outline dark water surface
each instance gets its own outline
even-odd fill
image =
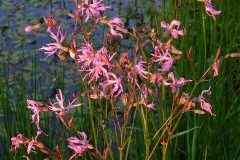
[[[43,99],[49,97],[53,96],[57,88],[63,84],[67,84],[67,92],[72,93],[75,87],[77,75],[71,64],[65,64],[59,61],[57,57],[52,56],[46,59],[42,51],[37,50],[42,46],[51,41],[47,32],[43,29],[30,33],[25,33],[24,28],[29,25],[38,23],[41,17],[51,14],[55,17],[64,30],[64,33],[68,34],[71,33],[71,20],[67,17],[67,13],[74,9],[73,0],[2,0],[0,3],[0,59],[1,69],[0,74],[12,89],[12,92],[15,87],[20,87],[24,81],[26,88],[26,92],[33,97],[40,97],[36,94],[39,93],[44,94]],[[120,16],[126,23],[127,28],[142,24],[147,22],[150,20],[151,8],[153,2],[147,1],[149,2],[133,0],[108,0],[106,3],[111,6],[111,9],[105,12],[111,17]],[[100,31],[96,33],[95,41],[101,41],[103,33]],[[160,3],[154,2],[157,5]]]

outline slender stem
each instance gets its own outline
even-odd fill
[[[206,39],[206,34],[205,19],[205,15],[204,17],[205,14],[202,10],[202,22],[203,36],[204,50],[204,71],[205,69],[205,65],[207,54],[207,47],[206,44],[207,46]]]
[[[167,143],[163,145],[162,151],[163,149],[162,153],[163,152],[162,156],[162,160],[167,160],[166,156],[168,145],[168,141],[167,139]]]
[[[95,148],[97,151],[98,149],[98,144],[96,131],[95,126],[94,119],[93,108],[89,94],[87,94],[88,103],[90,108],[90,121],[93,133]],[[85,90],[87,90],[87,86],[83,79],[82,75],[83,74],[79,73],[80,79],[83,85]],[[79,66],[76,60],[75,59],[75,63],[76,65],[78,70],[80,70]]]
[[[165,127],[157,142],[151,152],[147,160],[151,160],[150,159],[156,149],[158,145],[161,140],[161,139],[163,136],[166,130],[166,129]]]
[[[113,97],[111,97],[111,104],[114,116],[114,120],[116,135],[117,140],[119,137],[120,139],[119,141],[118,139],[119,154],[120,160],[124,159],[123,158],[123,149],[122,138],[121,134],[122,136],[122,130],[120,124],[118,120],[118,116],[116,110],[116,106],[115,106],[113,101]],[[118,128],[119,131],[116,130]],[[119,136],[120,134],[120,137]]]
[[[133,121],[131,127],[130,136],[128,138],[128,143],[126,152],[125,156],[126,154],[125,159],[126,160],[128,159],[128,154],[131,142],[132,139],[131,139],[133,132],[133,128],[136,116],[137,110],[135,110],[134,115]]]
[[[140,110],[141,112],[141,116],[143,121],[143,125],[144,137],[145,144],[146,156],[145,154],[146,160],[149,156],[149,149],[150,143],[148,139],[148,130],[146,118],[144,114],[143,108],[141,106]]]
[[[111,159],[114,160],[113,154],[111,148],[110,143],[109,145],[109,141],[105,128],[103,128],[103,133],[104,141],[107,142],[107,146],[109,146],[109,151]],[[105,155],[106,157],[108,156],[106,155]]]
[[[196,156],[196,144],[197,134],[195,129],[193,132],[192,142],[191,153],[191,159],[194,160],[195,160]],[[194,116],[194,126],[196,126],[197,125],[196,120],[196,114],[192,115]]]

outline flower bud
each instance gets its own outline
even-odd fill
[[[25,32],[29,33],[33,31],[33,27],[29,25],[30,26],[25,27]]]

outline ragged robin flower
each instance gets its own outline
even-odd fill
[[[30,111],[31,109],[32,115],[31,114],[32,123],[35,123],[37,127],[38,130],[41,131],[39,123],[40,121],[40,113],[46,111],[48,111],[48,108],[41,102],[33,100],[27,100],[27,107]]]
[[[153,58],[152,58],[154,62],[157,62],[161,64],[162,68],[160,69],[159,70],[163,72],[166,72],[170,70],[174,62],[174,60],[172,56],[167,52],[169,51],[160,53],[156,51],[155,50],[155,54],[152,54]]]
[[[108,73],[107,81],[106,79],[103,83],[100,83],[100,85],[103,89],[105,91],[107,87],[111,86],[109,87],[111,87],[110,92],[110,94],[111,96],[115,96],[116,97],[122,93],[123,93],[122,79],[117,77],[114,73],[110,72],[111,73]]]
[[[11,150],[15,150],[16,151],[20,146],[20,144],[24,144],[28,139],[23,136],[25,135],[21,134],[18,134],[17,137],[12,137],[11,140],[12,145]]]
[[[150,89],[145,85],[144,85],[141,90],[141,99],[140,104],[144,105],[147,109],[152,110],[150,109],[156,110],[155,106],[154,108],[155,104],[153,102],[149,103],[148,102],[148,95],[151,94],[152,94],[152,90]]]
[[[167,23],[163,21],[161,23],[161,27],[166,31],[163,33],[163,37],[167,37],[170,33],[173,37],[174,38],[178,38],[179,34],[181,36],[185,35],[186,31],[184,30],[179,30],[179,28],[181,24],[181,22],[177,20],[172,20],[174,21],[171,21],[170,25]]]
[[[39,23],[34,25],[29,25],[25,27],[25,32],[30,33],[35,30],[37,30],[41,28],[41,24]]]
[[[97,18],[102,16],[102,13],[107,9],[111,7],[106,5],[105,5],[102,0],[92,0],[92,2],[91,4],[91,0],[85,0],[78,6],[78,10],[83,13],[82,14],[82,16],[85,11],[86,17],[85,22],[86,22],[90,19],[94,17],[98,17]]]
[[[131,71],[128,72],[128,81],[131,81],[129,82],[138,86],[140,88],[137,75],[141,76],[139,77],[147,78],[147,76],[148,72],[146,71],[145,66],[146,62],[140,59],[138,63],[131,68]]]
[[[213,8],[213,6],[211,0],[197,0],[200,2],[204,2],[205,4],[205,8],[206,12],[209,16],[213,17],[214,20],[216,20],[215,16],[220,14],[222,12],[220,11],[219,11]]]
[[[75,102],[77,98],[74,99],[70,102],[69,100],[68,105],[65,105],[64,103],[65,97],[63,95],[61,90],[59,88],[59,92],[60,93],[56,94],[56,98],[57,102],[55,103],[51,103],[48,105],[47,106],[50,111],[54,112],[57,116],[58,117],[61,119],[61,118],[65,118],[66,115],[68,111],[81,105],[82,104],[74,104],[74,102]]]
[[[212,65],[212,69],[214,73],[213,77],[219,76],[218,75],[219,68],[220,62],[221,61],[217,59],[217,61],[216,59]]]
[[[168,85],[171,87],[172,91],[172,93],[174,93],[178,91],[180,87],[181,87],[187,83],[193,81],[191,80],[187,80],[182,77],[180,77],[177,81],[177,78],[176,80],[173,72],[170,72],[168,75],[168,80],[165,80],[163,81],[165,86],[169,86]],[[168,81],[170,80],[171,82]]]
[[[41,47],[40,50],[43,50],[47,57],[48,57],[54,54],[59,50],[63,50],[67,52],[68,50],[68,48],[62,46],[62,42],[64,41],[65,37],[62,32],[61,27],[59,26],[56,34],[55,34],[51,31],[49,31],[49,32],[51,36],[54,41],[55,42],[46,44],[46,46]]]
[[[124,24],[122,20],[120,18],[116,17],[115,17],[110,20],[106,20],[106,17],[104,17],[100,19],[100,22],[104,24],[107,24],[110,28],[110,33],[114,36],[123,38],[123,34],[121,33],[123,33],[127,34],[128,32],[128,30],[124,29]]]
[[[205,94],[210,95],[211,93],[210,89],[211,91],[211,85],[209,88],[209,89],[201,91],[203,92],[198,96],[197,100],[200,104],[201,108],[205,111],[211,114],[212,115],[216,115],[212,113],[212,105],[209,103],[205,101],[204,93]]]
[[[220,14],[221,12],[222,11],[217,11],[217,10],[213,8],[211,0],[205,0],[205,8],[206,12],[209,16],[213,17],[214,20],[216,20],[215,16]]]
[[[73,149],[74,154],[73,155],[70,159],[74,158],[74,157],[76,158],[80,156],[82,156],[85,151],[85,150],[89,149],[93,149],[93,146],[90,144],[89,143],[87,139],[87,136],[85,132],[78,132],[80,139],[76,137],[71,137],[67,139],[69,145],[68,146],[72,151]]]
[[[85,45],[78,49],[78,56],[77,60],[80,64],[81,62],[81,69],[78,71],[83,72],[87,73],[86,74],[84,78],[88,77],[91,79],[87,82],[90,83],[93,81],[97,81],[100,77],[101,76],[107,77],[108,75],[108,69],[112,67],[113,65],[109,62],[112,60],[116,53],[115,53],[110,56],[109,53],[109,52],[105,46],[104,46],[96,52],[95,52],[93,47],[92,44],[91,44],[86,41],[85,40]]]

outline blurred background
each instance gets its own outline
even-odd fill
[[[42,17],[52,14],[63,28],[66,35],[71,33],[71,27],[70,18],[66,15],[69,11],[74,9],[73,0],[0,0],[0,159],[14,159],[14,153],[10,151],[11,145],[11,137],[21,133],[29,137],[35,133],[35,128],[31,125],[30,113],[26,106],[26,99],[33,99],[46,101],[50,98],[53,98],[58,88],[63,88],[68,98],[72,93],[79,88],[76,76],[76,70],[73,64],[59,61],[58,57],[54,57],[46,58],[39,48],[51,40],[49,36],[43,28],[33,33],[25,33],[24,28],[28,25],[39,23]],[[218,47],[220,47],[222,56],[228,53],[240,52],[240,24],[238,20],[240,12],[240,0],[235,0],[221,1],[213,0],[214,7],[222,12],[215,21],[205,13],[204,4],[195,0],[110,0],[106,1],[111,7],[110,11],[106,13],[111,17],[119,16],[124,20],[126,28],[138,27],[146,25],[151,21],[156,30],[159,27],[162,20],[169,22],[174,19],[180,20],[187,32],[186,36],[182,37],[175,43],[176,47],[184,53],[185,59],[178,62],[174,69],[177,74],[185,77],[189,77],[193,76],[189,69],[189,64],[186,58],[186,54],[192,46],[192,53],[195,69],[196,77],[200,77],[206,68],[211,65],[215,57]],[[228,59],[221,63],[219,75],[214,80],[199,88],[199,92],[211,85],[213,91],[211,96],[208,100],[214,105],[213,112],[217,115],[214,117],[207,115],[196,115],[187,112],[178,129],[179,132],[192,128],[196,126],[201,126],[201,128],[188,133],[173,140],[171,146],[172,155],[169,159],[224,159],[229,160],[236,159],[240,159],[240,59]],[[45,124],[45,128],[48,128],[51,133],[58,124],[50,115]],[[136,159],[143,159],[141,156],[141,150],[137,148],[130,153],[136,156]],[[98,32],[95,36],[95,40],[100,42],[104,38],[102,33]],[[123,47],[126,51],[131,47],[129,43],[125,43]],[[48,137],[54,141],[55,133]],[[53,142],[46,141],[49,146],[53,146]],[[16,159],[24,159],[21,157],[16,157]]]

